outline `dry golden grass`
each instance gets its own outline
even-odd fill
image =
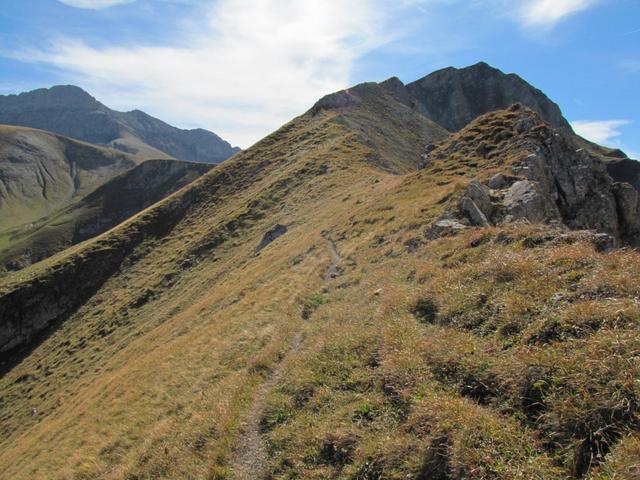
[[[638,460],[639,336],[640,254],[625,250],[598,254],[583,235],[564,240],[550,227],[523,224],[478,230],[426,243],[424,231],[455,199],[470,179],[503,166],[444,159],[419,172],[397,177],[372,164],[371,148],[349,129],[349,112],[328,111],[299,118],[185,189],[106,234],[1,281],[0,290],[4,294],[64,272],[102,250],[128,248],[130,253],[65,323],[0,380],[0,470],[5,478],[131,478],[233,478],[233,449],[243,444],[242,424],[260,387],[276,368],[278,374],[261,414],[261,428],[269,450],[268,470],[273,478],[386,478],[561,479],[589,472],[594,479],[631,478]],[[277,222],[288,226],[288,232],[256,255],[254,251],[263,234]],[[336,262],[328,241],[334,241],[339,257],[335,279],[327,276],[327,268]],[[433,315],[414,315],[418,301],[436,308]],[[159,229],[155,220],[179,217],[171,228]],[[384,165],[407,165],[407,158],[396,157]],[[300,348],[291,351],[291,340],[301,335]],[[94,275],[104,274],[96,262]]]

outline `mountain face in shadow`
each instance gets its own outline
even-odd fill
[[[516,74],[506,74],[483,62],[461,69],[451,67],[439,70],[406,85],[406,89],[419,104],[419,110],[437,123],[451,131],[458,131],[480,115],[493,111],[507,108],[513,104],[519,103],[530,108],[538,113],[544,121],[561,130],[571,132],[571,127],[562,114],[559,107],[540,90],[531,85]]]

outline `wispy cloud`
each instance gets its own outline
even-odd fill
[[[51,65],[64,73],[64,78],[79,83],[104,102],[117,107],[134,105],[180,125],[209,127],[234,143],[246,146],[309,107],[321,96],[349,85],[353,65],[356,59],[394,38],[388,20],[399,13],[400,8],[377,0],[325,0],[321,2],[298,0],[221,0],[205,3],[201,20],[192,20],[190,30],[169,46],[132,45],[96,47],[79,40],[66,38],[55,41],[43,50],[24,50],[12,56],[21,60]]]
[[[596,4],[599,0],[527,0],[519,11],[519,17],[524,25],[530,27],[551,27],[567,17],[584,10]]]
[[[621,136],[622,134],[620,127],[630,124],[631,120],[608,120],[596,121],[582,120],[571,122],[573,128],[577,134],[587,139],[600,144],[610,145],[614,142],[616,138]]]
[[[616,65],[623,70],[629,73],[640,73],[640,59],[627,59],[616,62]]]
[[[515,20],[528,27],[550,26],[573,13],[594,4],[597,0],[442,0],[400,0],[394,3],[383,0],[326,0],[319,2],[312,0],[161,0],[170,3],[184,5],[185,18],[178,16],[163,45],[128,40],[94,43],[82,38],[56,37],[47,45],[2,53],[20,61],[36,63],[55,70],[61,82],[79,84],[109,106],[120,109],[139,108],[179,126],[208,128],[244,148],[312,105],[322,95],[351,85],[359,59],[380,47],[415,48],[424,56],[434,57],[466,41],[464,33],[439,32],[439,16],[449,7],[469,11],[507,12],[500,18]],[[82,8],[98,8],[134,0],[58,0]],[[428,35],[407,44],[396,41],[419,29],[429,24]]]
[[[107,8],[118,5],[127,3],[131,3],[136,0],[58,0],[59,2],[69,6],[78,8],[87,9],[93,9],[95,10]]]

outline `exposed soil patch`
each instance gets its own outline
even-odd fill
[[[341,267],[342,259],[337,249],[336,243],[332,239],[328,238],[326,240],[329,251],[331,257],[331,261],[326,271],[324,276],[324,280],[327,281],[338,277],[343,274],[343,268]]]

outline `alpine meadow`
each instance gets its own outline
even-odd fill
[[[600,64],[609,52],[640,59],[634,29],[571,57],[576,76],[551,71],[600,19],[640,19],[635,1],[540,0],[463,2],[357,0],[347,7],[340,2],[274,1],[30,0],[0,7],[0,64],[8,73],[0,91],[0,141],[0,480],[296,479],[421,480],[639,480],[640,474],[640,163],[633,159],[638,108],[637,70],[628,62],[607,72]],[[467,54],[509,66],[511,55],[527,58],[527,74],[506,73],[484,61],[463,62]],[[446,44],[434,22],[463,22],[471,30]],[[554,102],[528,78],[530,73],[562,96]],[[441,52],[408,44],[414,37],[441,43]],[[305,91],[318,95],[281,126],[277,122],[308,98]],[[245,135],[258,135],[265,124],[273,132],[245,143]],[[441,66],[408,76],[429,61]]]

